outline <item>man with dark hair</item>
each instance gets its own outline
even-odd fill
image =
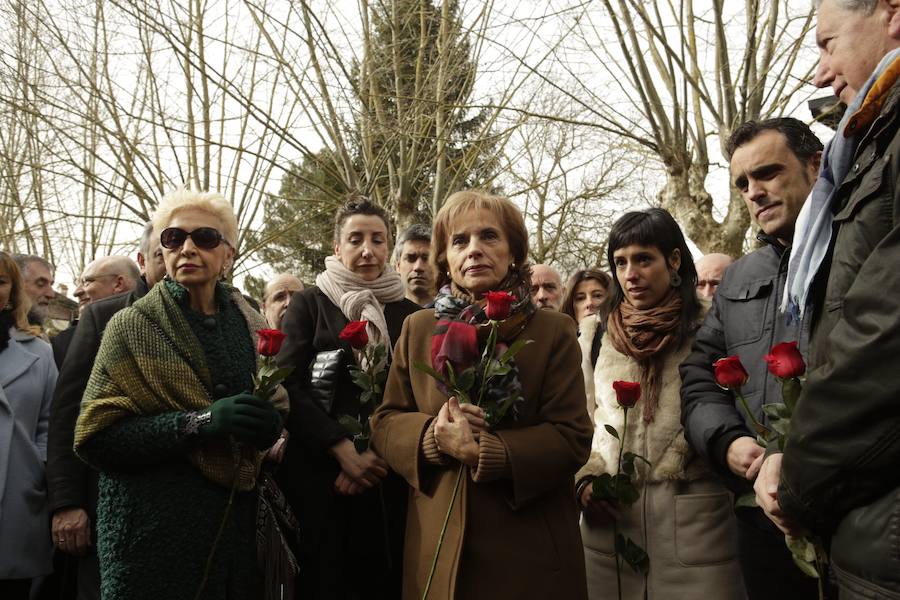
[[[777,309],[786,276],[791,243],[798,214],[811,190],[818,171],[822,145],[805,124],[792,118],[780,118],[742,124],[729,140],[732,179],[760,230],[758,237],[766,245],[728,266],[715,294],[711,308],[695,338],[691,354],[682,365],[682,419],[688,441],[720,473],[736,494],[748,494],[763,458],[763,448],[758,445],[749,420],[730,393],[716,385],[713,363],[724,356],[738,355],[751,376],[742,390],[757,420],[767,422],[761,405],[781,402],[781,385],[769,374],[763,357],[778,342],[797,340],[806,348],[807,332],[788,325]],[[794,565],[781,534],[758,508],[738,508],[738,550],[750,600],[816,598],[817,585]]]
[[[831,542],[829,555],[842,600],[900,597],[900,397],[900,188],[900,0],[820,0],[815,34],[821,57],[813,83],[830,88],[849,106],[824,156],[822,171],[798,223],[785,292],[787,314],[806,320],[811,312],[815,320],[806,381],[793,416],[789,438],[783,454],[773,453],[765,459],[755,485],[757,501],[779,527],[793,533],[811,532]]]
[[[30,299],[32,304],[28,314],[29,322],[42,328],[49,315],[49,304],[54,299],[56,294],[53,289],[54,279],[54,266],[43,258],[35,255],[13,254],[13,259],[17,264],[21,272],[24,284],[23,289]]]
[[[47,482],[53,514],[51,528],[54,543],[59,550],[76,558],[78,600],[100,599],[99,563],[94,545],[98,482],[97,473],[76,457],[73,451],[74,431],[80,405],[106,325],[116,312],[132,304],[165,275],[165,269],[159,250],[159,236],[153,236],[152,225],[148,224],[141,239],[138,255],[139,272],[137,280],[121,293],[100,297],[105,287],[93,286],[87,280],[85,288],[93,295],[82,310],[78,325],[61,332],[54,340],[66,334],[71,337],[64,353],[51,409],[47,455]],[[131,282],[137,268],[127,257],[114,257],[121,260],[99,262],[99,268],[126,273],[114,279]],[[86,269],[87,279],[105,271]]]
[[[406,292],[405,297],[420,306],[425,307],[431,303],[434,296],[432,288],[434,279],[429,261],[430,254],[431,230],[424,224],[414,224],[402,232],[398,238],[394,253],[394,267],[403,281]]]

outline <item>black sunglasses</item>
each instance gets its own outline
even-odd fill
[[[183,245],[188,236],[190,237],[195,245],[199,248],[209,250],[217,247],[222,242],[227,242],[219,231],[214,228],[208,227],[201,227],[189,232],[179,228],[171,227],[162,231],[160,235],[160,243],[164,248],[172,250],[179,248]]]

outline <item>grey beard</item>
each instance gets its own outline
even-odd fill
[[[30,324],[42,326],[49,316],[49,307],[47,306],[34,304],[30,309],[27,315],[27,318]]]

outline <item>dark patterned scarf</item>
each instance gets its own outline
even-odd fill
[[[446,362],[452,363],[455,370],[459,372],[479,362],[491,329],[485,310],[485,302],[452,283],[440,291],[435,301],[434,308],[437,321],[433,335],[431,349],[432,367],[444,374]],[[530,295],[530,285],[519,278],[517,273],[510,273],[498,287],[498,291],[507,291],[513,294],[517,299],[510,308],[509,318],[499,322],[495,356],[500,356],[525,328],[536,310]],[[499,401],[517,393],[518,398],[512,405],[514,418],[518,417],[519,408],[524,400],[521,395],[521,384],[517,367],[513,358],[508,373],[491,379],[482,402],[486,412]],[[480,388],[483,374],[479,368],[476,373],[474,390]],[[475,325],[475,332],[469,327],[462,327],[461,324]]]

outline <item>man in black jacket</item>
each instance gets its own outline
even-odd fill
[[[797,340],[806,348],[806,330],[789,326],[778,310],[787,270],[789,251],[798,214],[815,181],[823,146],[806,124],[791,118],[778,118],[742,124],[734,131],[726,147],[731,160],[731,178],[745,201],[752,219],[759,225],[763,246],[728,267],[715,295],[710,310],[694,341],[691,354],[682,365],[682,419],[689,442],[724,478],[737,495],[751,493],[751,484],[763,460],[763,448],[757,444],[749,419],[736,404],[732,393],[717,386],[712,363],[725,356],[738,355],[751,376],[742,391],[759,422],[766,422],[762,404],[781,402],[781,385],[768,373],[763,356],[778,342]],[[767,519],[759,508],[736,508],[738,520],[738,550],[750,599],[797,599],[818,597],[816,583],[797,570],[786,548],[783,534]]]
[[[115,313],[131,304],[164,276],[165,270],[157,238],[153,238],[149,223],[142,237],[138,260],[143,278],[133,290],[104,298],[95,298],[84,308],[62,365],[51,409],[47,457],[47,479],[53,516],[52,523],[53,540],[59,550],[78,557],[78,600],[100,599],[99,566],[93,543],[93,537],[97,495],[97,474],[77,458],[73,452],[74,430],[81,402],[106,324]]]
[[[783,453],[767,457],[756,483],[757,500],[780,528],[794,532],[810,531],[831,540],[830,557],[842,599],[900,598],[900,363],[900,90],[900,0],[821,0],[815,37],[821,53],[814,83],[821,87],[829,86],[849,107],[829,148],[815,191],[809,202],[812,227],[797,232],[788,285],[789,297],[800,311],[811,304],[818,320],[813,333],[808,375],[791,423],[790,435]],[[824,293],[808,283],[814,275],[813,282],[828,281]]]

